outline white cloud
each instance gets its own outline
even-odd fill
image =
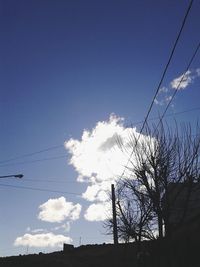
[[[86,211],[85,215],[84,216],[86,220],[91,221],[103,221],[111,217],[111,203],[109,202],[105,202],[103,203],[91,204]]]
[[[139,134],[135,128],[125,128],[123,124],[123,119],[114,115],[111,115],[108,121],[99,121],[91,131],[87,130],[84,130],[80,141],[72,138],[65,143],[66,148],[71,155],[70,163],[75,168],[78,173],[77,181],[89,183],[89,184],[86,190],[82,195],[83,198],[89,201],[98,202],[90,205],[84,215],[85,219],[91,221],[96,221],[103,220],[107,217],[105,209],[109,200],[109,196],[111,189],[111,184],[116,182],[125,170],[124,176],[130,177],[130,171],[124,166],[131,167],[135,161],[134,154],[131,158],[131,162],[128,160],[132,152],[132,148],[134,144],[130,144],[130,136],[134,135],[138,139]],[[141,134],[138,144],[146,138],[148,137]],[[119,147],[118,143],[121,143],[124,151]]]
[[[193,81],[194,80],[194,76],[193,76],[191,71],[189,70],[184,74],[183,74],[180,76],[174,79],[170,84],[173,89],[179,90],[184,89],[190,85]]]
[[[118,149],[116,139],[117,136],[124,138],[127,134],[128,130],[126,132],[122,124],[123,119],[112,115],[109,121],[98,122],[95,128],[91,131],[84,130],[81,141],[73,139],[72,138],[65,143],[67,149],[72,156],[70,162],[70,164],[74,166],[76,170],[79,174],[79,180],[84,179],[88,182],[88,177],[92,178],[97,181],[101,181],[114,178],[111,169],[114,173],[118,173],[121,166],[125,159],[123,153]]]
[[[129,147],[130,137],[131,132],[138,136],[139,134],[136,130],[136,128],[125,128],[123,125],[123,119],[114,115],[111,115],[109,121],[99,121],[91,131],[84,130],[80,141],[72,138],[65,143],[66,148],[71,155],[70,164],[73,165],[78,173],[78,181],[91,183],[83,195],[84,198],[90,201],[98,200],[99,201],[105,201],[107,198],[107,193],[110,189],[111,183],[115,182],[121,175],[127,163],[128,156],[131,154],[131,147]],[[127,153],[122,152],[117,143],[117,141],[122,143],[126,150]],[[141,139],[145,137],[142,134]]]
[[[71,202],[67,202],[65,198],[63,197],[59,197],[61,198],[54,199],[50,199],[46,202],[39,206],[40,211],[38,217],[40,220],[50,222],[61,222],[65,220],[67,218],[72,220],[76,220],[79,219],[80,214],[81,210],[81,205],[79,204],[74,204]]]
[[[177,90],[186,89],[196,78],[200,77],[200,68],[195,69],[197,70],[189,70],[184,74],[183,74],[176,78],[171,81],[169,86],[167,87],[161,87],[155,100],[154,101],[155,104],[158,105],[162,106],[167,105],[170,101],[172,97],[172,95],[170,91],[171,88],[171,90],[173,89]],[[173,107],[173,104],[171,104],[171,107]]]
[[[24,234],[23,236],[19,237],[17,237],[14,243],[15,246],[21,246],[40,247],[62,247],[63,245],[63,243],[72,243],[73,240],[69,237],[67,237],[63,235],[56,235],[52,233],[44,233],[42,234]]]

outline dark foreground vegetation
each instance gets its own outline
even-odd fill
[[[75,248],[71,251],[60,252],[56,252],[48,254],[29,255],[0,258],[0,266],[4,267],[31,267],[35,266],[50,267],[104,267],[108,266],[123,267],[188,267],[199,267],[200,265],[199,249],[200,245],[200,237],[199,222],[198,217],[190,226],[180,230],[175,236],[167,239],[151,241],[142,241],[140,248],[136,243],[120,244],[116,246],[110,244],[98,245],[88,245]]]

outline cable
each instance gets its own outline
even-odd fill
[[[185,24],[189,13],[193,3],[193,0],[191,0],[188,7],[185,15],[180,29],[177,37],[174,44],[167,63],[165,67],[159,83],[157,87],[156,91],[149,108],[147,112],[147,114],[145,118],[144,122],[140,131],[140,136],[144,128],[150,113],[152,108],[157,95],[159,92],[160,88],[165,76],[170,63],[176,48],[177,44],[179,40]]]
[[[62,183],[60,184],[66,183],[64,184],[68,183],[72,183],[73,184],[78,182],[75,181],[71,181],[65,180],[67,181],[61,180],[63,181],[57,180],[50,180],[46,179],[48,180],[44,179],[45,180],[37,179],[28,179],[26,178],[20,181],[21,182],[40,182],[55,183]]]
[[[62,145],[56,145],[58,146],[53,146],[45,149],[30,153],[15,157],[16,158],[11,158],[6,160],[0,161],[0,164],[5,163],[11,161],[12,161],[26,157],[28,157],[32,156],[36,154],[38,154],[52,150],[58,149],[59,148],[64,146]]]
[[[191,0],[188,7],[179,31],[176,39],[171,52],[169,58],[165,67],[159,83],[157,87],[156,91],[150,105],[141,128],[139,134],[138,139],[137,137],[136,144],[135,144],[136,146],[140,138],[142,132],[147,122],[149,115],[154,104],[154,102],[158,93],[159,93],[160,88],[165,76],[168,69],[170,63],[174,54],[175,50],[179,40],[184,27],[188,16],[192,6],[193,2],[193,0]],[[123,177],[125,173],[125,171],[134,152],[134,149],[132,149],[132,151],[128,159],[124,169],[120,177]]]
[[[64,156],[52,157],[42,159],[38,159],[30,161],[19,162],[13,163],[3,164],[2,166],[0,163],[0,167],[4,167],[16,165],[20,164],[19,165],[35,163],[45,161],[57,159],[63,158],[67,158],[67,156],[63,155]],[[187,110],[183,110],[178,112],[172,113],[166,115],[167,117],[174,116],[189,112],[193,111],[200,110],[200,107],[195,107],[197,108],[192,108]],[[143,120],[135,122],[134,122],[131,124],[137,125],[141,124],[145,121]],[[159,118],[161,117],[151,117],[153,118],[149,118],[148,121],[157,120],[161,119]],[[26,155],[29,155],[39,153],[43,151],[47,151],[47,149],[43,150],[40,150],[40,151],[28,154]],[[15,158],[15,159],[25,157],[25,155]],[[58,146],[56,147],[61,147],[62,145]],[[130,126],[126,126],[126,128],[128,127]],[[14,161],[14,158],[13,159]]]
[[[61,191],[57,190],[51,190],[38,188],[30,187],[20,186],[8,185],[4,184],[0,184],[0,186],[14,188],[20,189],[31,190],[37,191],[48,192],[59,193],[64,194],[68,194],[72,195],[81,196],[81,194],[74,193],[70,192]]]
[[[163,113],[160,119],[159,118],[159,122],[154,132],[158,129],[158,127],[163,119],[170,105],[178,91],[180,87],[180,86],[184,79],[186,75],[186,74],[190,67],[194,59],[197,54],[200,47],[200,42],[199,42],[190,60],[188,65],[187,66],[183,75],[182,76],[182,77],[179,82],[172,96]]]
[[[10,163],[2,165],[0,165],[0,167],[4,167],[16,165],[30,164],[33,163],[45,161],[58,159],[65,158],[67,158],[66,154],[65,156],[62,156],[52,157],[40,159],[29,161],[14,163]]]
[[[174,116],[182,114],[193,111],[200,110],[200,107],[195,107],[197,108],[193,108],[185,110],[184,110],[177,112],[171,113],[166,115],[167,117]],[[158,117],[152,117],[147,120],[149,121],[158,120],[161,118],[157,116]],[[143,120],[140,121],[131,123],[133,124],[131,125],[138,125],[143,123],[145,121]],[[126,126],[126,128],[130,127],[131,126]]]

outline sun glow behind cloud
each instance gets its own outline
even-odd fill
[[[66,148],[71,155],[70,164],[74,167],[78,174],[77,181],[88,183],[88,186],[86,190],[81,196],[86,200],[94,203],[89,206],[84,215],[85,219],[91,221],[100,221],[105,220],[109,213],[109,208],[111,207],[109,194],[111,189],[111,184],[116,182],[121,176],[125,169],[126,178],[130,176],[127,166],[131,167],[134,160],[134,155],[132,155],[131,160],[132,163],[128,162],[128,158],[132,152],[132,141],[130,138],[132,134],[137,137],[139,136],[139,132],[137,132],[136,128],[125,128],[123,124],[124,119],[116,116],[112,114],[108,121],[99,121],[91,131],[87,130],[84,130],[80,141],[72,138],[65,143]],[[140,135],[140,141],[149,136]],[[119,147],[118,143],[121,143],[124,151]]]

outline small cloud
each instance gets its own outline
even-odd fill
[[[40,211],[38,217],[40,220],[50,222],[61,222],[68,218],[72,220],[75,220],[79,219],[80,214],[81,210],[81,205],[79,204],[74,204],[71,202],[67,202],[65,198],[63,197],[59,197],[61,198],[54,199],[50,199],[46,202],[39,206]]]
[[[105,202],[103,203],[95,203],[90,205],[86,211],[84,216],[86,220],[91,221],[103,221],[111,217],[111,203],[109,202]]]
[[[169,88],[164,86],[161,88],[160,89],[157,96],[154,101],[155,104],[158,105],[162,106],[166,105],[171,101],[172,97],[171,93],[170,95],[170,89],[172,89],[179,90],[187,88],[197,77],[200,77],[200,68],[198,68],[194,71],[195,70],[188,70],[187,72],[172,80],[170,83],[171,88],[169,89]],[[172,103],[171,106],[172,107],[173,107]]]
[[[62,235],[56,235],[52,233],[34,234],[28,234],[28,233],[20,237],[19,238],[18,236],[14,242],[14,246],[20,246],[39,247],[62,247],[63,245],[63,243],[72,243],[73,240],[69,237]]]
[[[170,84],[173,89],[178,90],[184,89],[190,85],[193,81],[194,80],[194,76],[192,76],[192,72],[189,70],[184,74],[183,74],[180,76],[174,79]]]

